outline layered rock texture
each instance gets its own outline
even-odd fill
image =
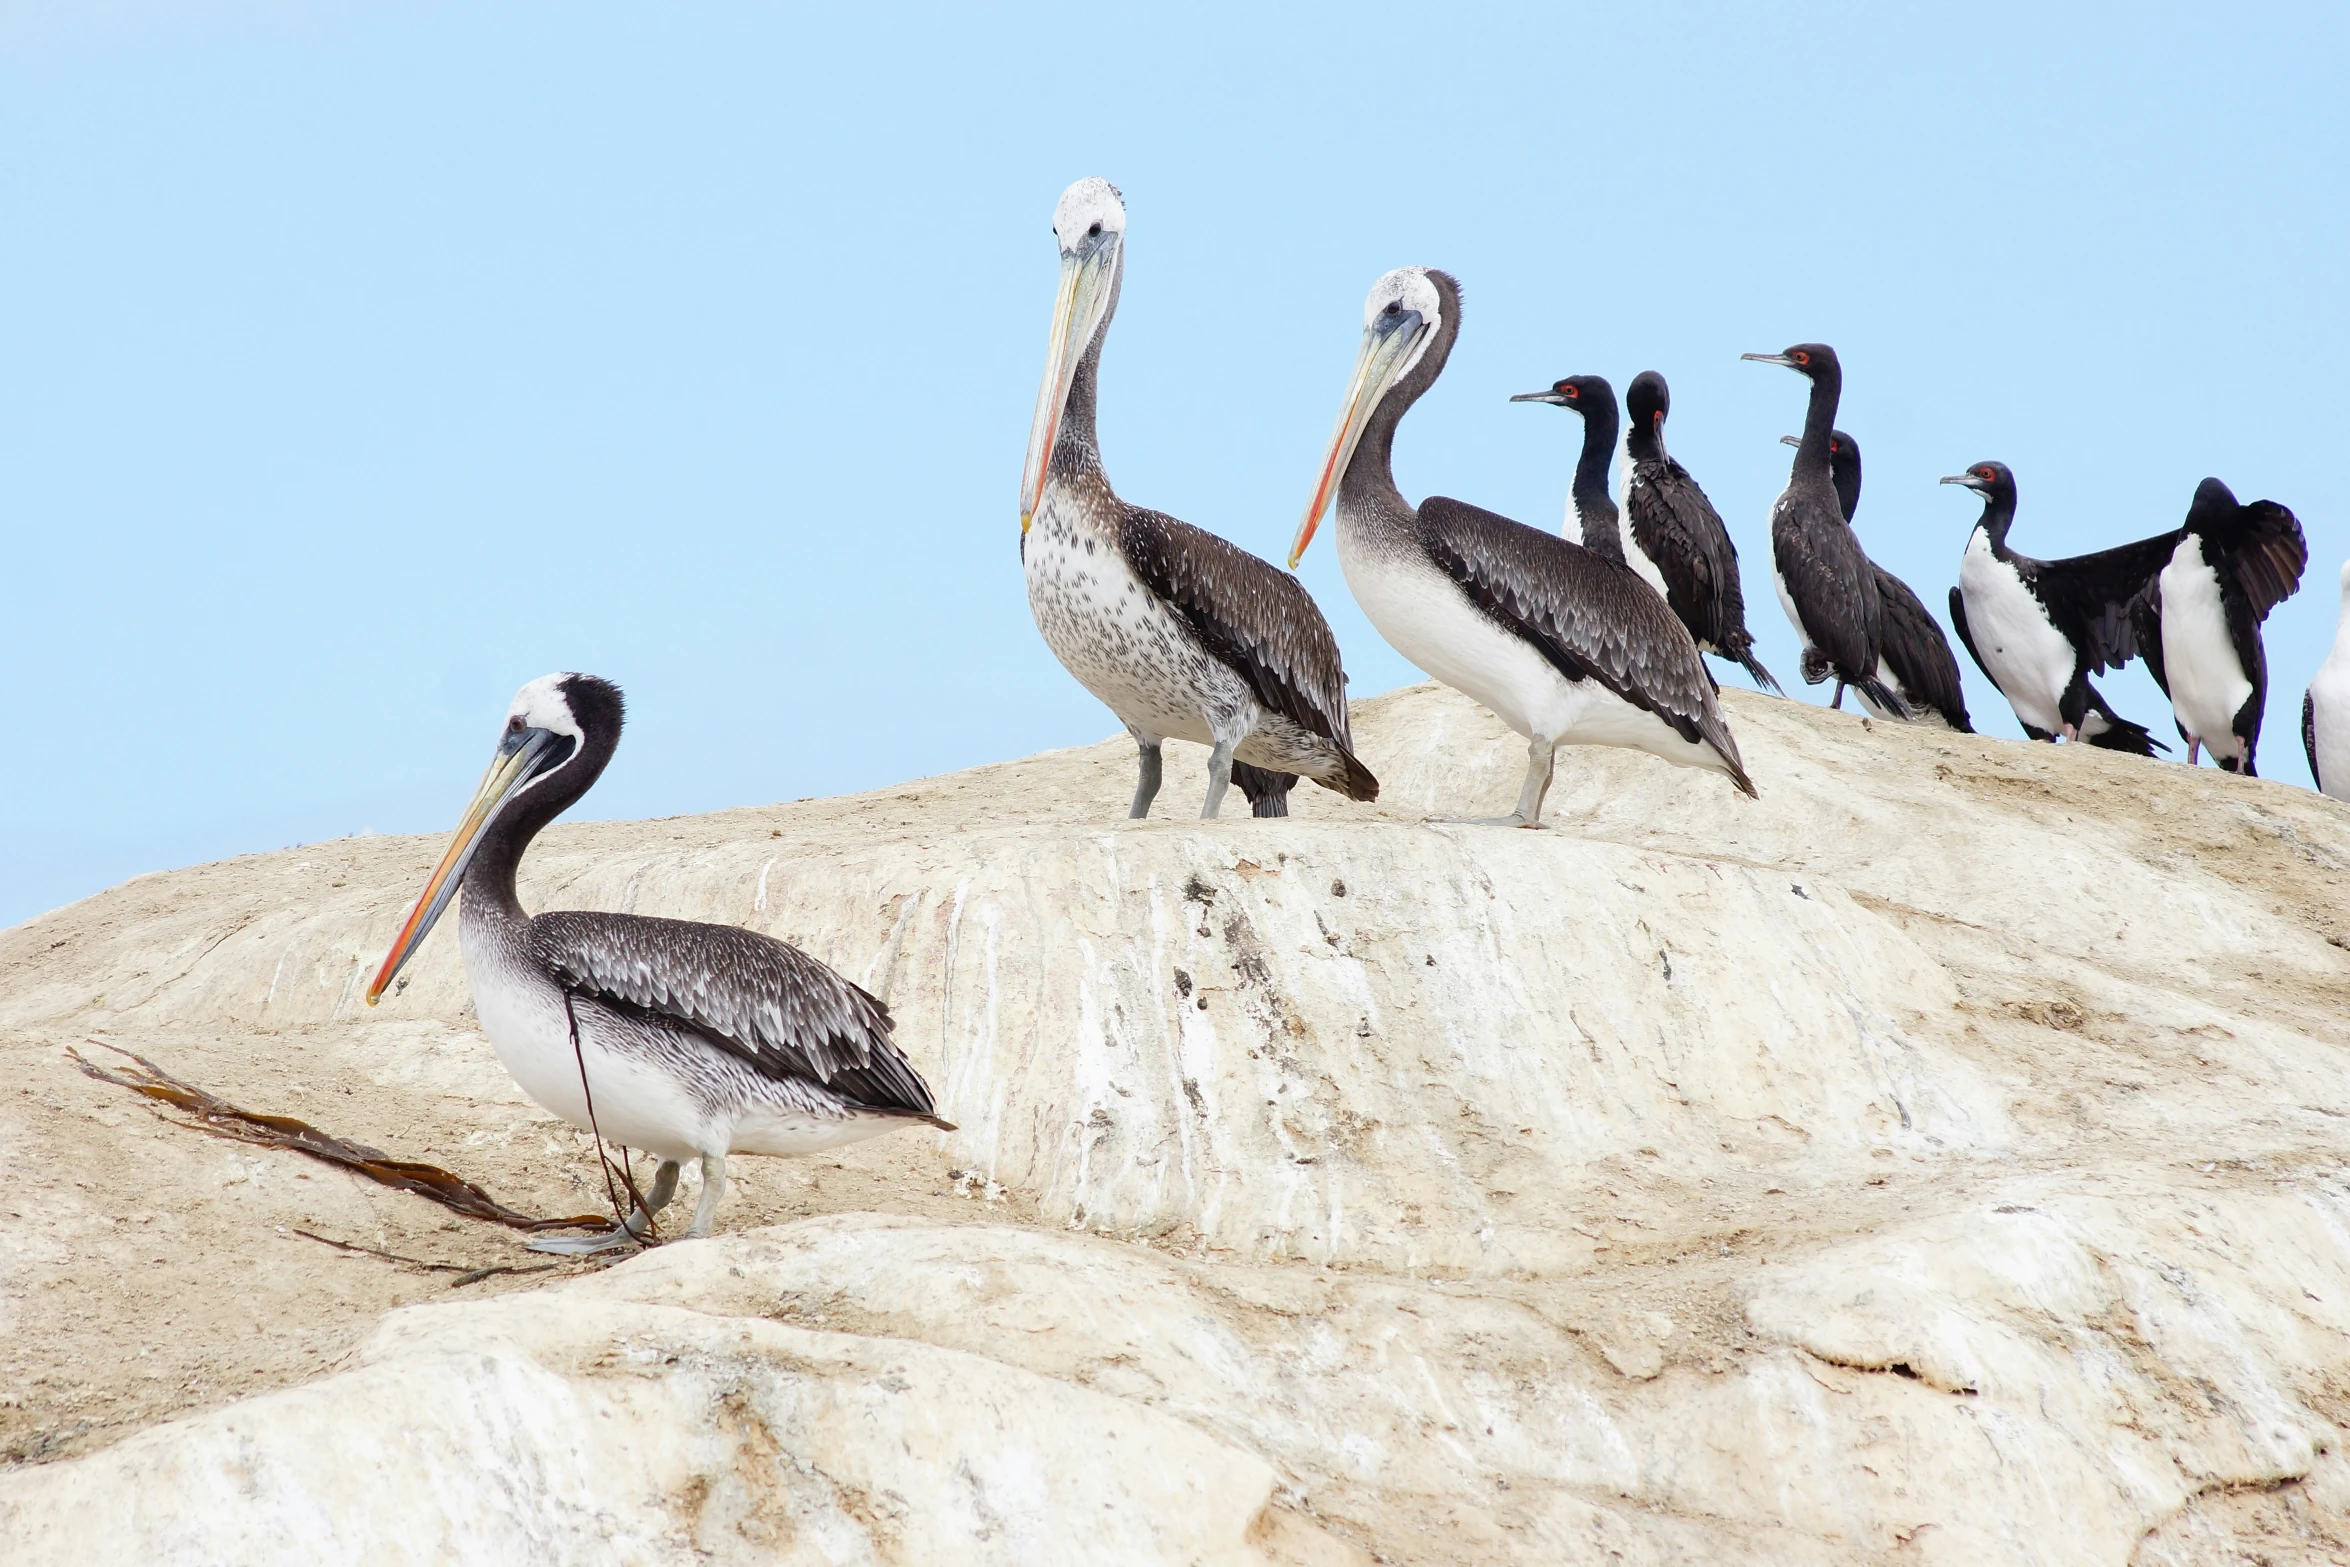
[[[885,995],[956,1133],[907,1133],[805,1163],[739,1160],[717,1238],[542,1272],[512,1237],[314,1163],[178,1128],[65,1059],[112,1043],[238,1101],[453,1168],[536,1212],[593,1209],[603,1189],[584,1141],[518,1096],[473,1027],[452,933],[435,935],[402,991],[371,1013],[358,996],[439,843],[356,839],[143,879],[0,936],[0,1150],[16,1179],[0,1207],[0,1556],[10,1561],[1491,1563],[2203,1563],[2350,1559],[2350,809],[2286,787],[2103,754],[1902,728],[1734,692],[1726,700],[1762,800],[1628,752],[1565,752],[1545,833],[1425,822],[1507,808],[1523,746],[1463,699],[1422,686],[1358,705],[1360,750],[1386,786],[1376,809],[1300,787],[1292,820],[1191,822],[1200,755],[1172,753],[1159,821],[1122,822],[1132,751],[1121,741],[853,797],[670,821],[559,826],[524,866],[525,901],[737,922],[789,938]]]

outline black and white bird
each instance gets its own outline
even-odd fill
[[[1985,506],[1970,536],[1949,601],[1952,622],[1974,661],[2006,697],[2026,734],[2035,740],[2080,739],[2098,747],[2143,756],[2169,749],[2143,726],[2118,715],[2088,677],[2129,663],[2139,654],[2130,606],[2176,545],[2175,533],[2087,555],[2044,561],[2017,553],[2008,542],[2019,499],[2013,474],[2005,464],[1987,460],[1940,481],[1979,493]]]
[[[790,944],[737,927],[585,910],[526,915],[517,898],[516,867],[535,834],[590,789],[613,755],[624,721],[621,691],[595,676],[559,672],[524,685],[513,701],[494,757],[450,844],[365,994],[373,1006],[461,890],[461,948],[477,1016],[500,1061],[535,1102],[572,1124],[660,1161],[644,1202],[604,1237],[532,1241],[540,1251],[581,1252],[636,1245],[674,1193],[682,1161],[698,1159],[703,1182],[687,1239],[710,1234],[730,1154],[805,1155],[915,1124],[954,1130],[936,1114],[928,1086],[893,1042],[890,1014],[882,1002]]]
[[[1088,177],[1064,191],[1053,218],[1062,261],[1045,374],[1037,403],[1021,488],[1022,559],[1031,610],[1047,643],[1074,677],[1116,714],[1138,744],[1139,776],[1129,815],[1146,817],[1161,780],[1163,740],[1175,737],[1212,747],[1203,818],[1217,817],[1229,783],[1239,782],[1258,816],[1286,816],[1288,790],[1299,774],[1358,801],[1376,799],[1377,780],[1352,752],[1344,673],[1335,637],[1296,578],[1206,531],[1119,499],[1104,473],[1095,430],[1098,367],[1121,284],[1126,216],[1119,192],[1106,181]]]
[[[2200,483],[2168,557],[2132,607],[2138,645],[2154,677],[2171,700],[2179,733],[2187,743],[2190,766],[2205,747],[2221,769],[2256,777],[2255,756],[2265,706],[2267,669],[2259,627],[2275,605],[2296,590],[2308,556],[2300,524],[2289,509],[2268,499],[2241,505],[2222,481],[2208,477]]]
[[[1898,694],[1907,710],[1907,721],[1936,720],[1956,732],[1973,733],[1957,664],[1942,629],[1908,585],[1872,559],[1868,562],[1879,596],[1881,615],[1879,679]],[[1831,477],[1847,525],[1855,529],[1862,479],[1861,457],[1856,442],[1842,430],[1833,430],[1830,442]],[[1880,708],[1866,693],[1855,693],[1862,706],[1876,718],[1900,720],[1905,715]],[[1841,681],[1830,705],[1839,708],[1844,688]],[[1800,445],[1799,437],[1782,437],[1783,444]]]
[[[2341,607],[2334,646],[2306,691],[2302,719],[2303,736],[2313,780],[2320,791],[2336,799],[2350,800],[2350,561],[2346,561],[2341,572]]]
[[[1743,359],[1786,366],[1805,376],[1811,384],[1804,430],[1791,469],[1790,481],[1771,512],[1774,579],[1780,604],[1797,634],[1803,651],[1802,674],[1807,683],[1817,684],[1831,675],[1869,700],[1873,711],[1904,715],[1905,705],[1879,674],[1883,630],[1882,607],[1871,565],[1845,519],[1833,485],[1830,445],[1841,391],[1841,369],[1832,347],[1806,342],[1776,354],[1744,354]]]
[[[1529,765],[1516,810],[1494,823],[1538,828],[1558,744],[1600,744],[1640,749],[1677,764],[1721,771],[1743,792],[1754,794],[1696,644],[1668,606],[1630,567],[1553,534],[1445,497],[1431,497],[1415,508],[1400,495],[1392,472],[1392,446],[1400,418],[1439,376],[1460,329],[1460,292],[1455,280],[1439,270],[1409,266],[1382,276],[1366,301],[1364,337],[1332,440],[1289,559],[1294,568],[1334,498],[1339,556],[1349,587],[1382,637],[1423,670],[1482,704],[1529,741]]]
[[[1778,693],[1779,684],[1753,653],[1753,639],[1747,627],[1736,550],[1721,519],[1693,477],[1665,451],[1663,431],[1670,395],[1662,375],[1646,370],[1632,380],[1625,400],[1632,419],[1625,441],[1628,470],[1621,509],[1609,493],[1608,473],[1616,438],[1619,411],[1611,385],[1599,376],[1572,376],[1556,382],[1547,391],[1519,394],[1512,401],[1546,403],[1579,411],[1585,421],[1582,448],[1570,491],[1569,512],[1586,547],[1630,566],[1663,597],[1703,651],[1737,662],[1760,687]]]

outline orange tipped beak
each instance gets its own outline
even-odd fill
[[[1330,505],[1371,415],[1402,370],[1425,328],[1416,312],[1394,326],[1366,328],[1340,414],[1314,489],[1293,545],[1288,564],[1295,570]]]
[[[1022,532],[1027,532],[1041,501],[1060,425],[1075,375],[1108,305],[1108,296],[1116,276],[1119,252],[1114,240],[1079,254],[1063,254],[1049,341],[1046,370],[1035,407],[1021,486],[1020,513]]]
[[[374,1006],[436,922],[462,882],[463,874],[487,829],[505,803],[535,776],[536,764],[556,737],[543,730],[529,728],[501,747],[470,802],[449,847],[433,873],[364,995],[367,1005]]]

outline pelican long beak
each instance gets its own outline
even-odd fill
[[[548,752],[562,738],[544,729],[531,728],[515,731],[506,736],[464,814],[447,852],[432,874],[365,995],[366,1004],[374,1006],[443,912],[463,880],[463,875],[485,832],[506,802],[543,771]]]
[[[1075,252],[1063,252],[1044,377],[1034,413],[1021,486],[1020,521],[1025,534],[1039,505],[1066,404],[1077,370],[1106,310],[1115,276],[1119,241],[1110,235]]]
[[[1391,319],[1386,317],[1366,328],[1341,411],[1317,484],[1295,539],[1288,563],[1293,572],[1307,549],[1374,410],[1414,358],[1414,350],[1427,334],[1428,324],[1417,311],[1405,311]]]
[[[1742,360],[1780,365],[1786,367],[1795,368],[1795,362],[1791,357],[1783,353],[1775,354],[1744,353],[1740,356]]]

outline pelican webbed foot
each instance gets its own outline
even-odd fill
[[[584,1236],[546,1236],[526,1242],[526,1249],[557,1255],[584,1256],[625,1249],[642,1249],[655,1216],[666,1207],[674,1196],[680,1168],[676,1160],[664,1160],[659,1163],[651,1190],[644,1194],[643,1204],[634,1208],[625,1221],[600,1234]]]

